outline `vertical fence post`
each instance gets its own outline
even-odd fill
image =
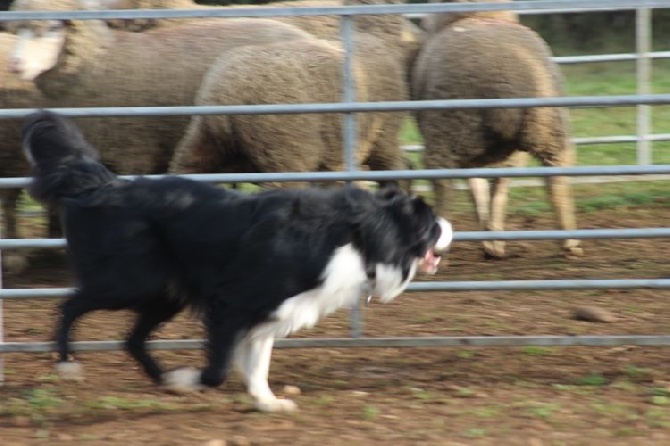
[[[636,13],[636,75],[637,93],[641,95],[651,94],[651,59],[650,57],[652,36],[651,8],[637,8]],[[636,137],[637,135],[637,165],[648,165],[652,164],[652,149],[650,135],[652,133],[651,116],[652,111],[651,106],[647,105],[638,104],[636,108],[637,114]]]
[[[354,55],[353,28],[353,17],[350,15],[341,15],[341,38],[344,50],[343,71],[343,102],[347,103],[355,101],[356,92],[352,66]],[[356,115],[350,112],[345,114],[343,122],[343,141],[344,163],[345,167],[348,172],[356,171],[358,166],[355,157],[358,138]],[[356,338],[361,336],[362,332],[361,309],[360,299],[358,299],[351,309],[351,336]]]
[[[0,298],[0,344],[4,343],[4,336],[3,305],[4,299]],[[0,353],[0,387],[4,386],[4,361],[2,353]],[[2,251],[0,248],[0,290],[3,289],[2,272]],[[2,240],[2,229],[0,226],[0,240]],[[6,219],[5,215],[2,217]]]

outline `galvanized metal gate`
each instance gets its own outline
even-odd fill
[[[78,11],[44,12],[0,12],[0,21],[28,19],[84,19],[198,17],[262,17],[304,15],[342,15],[342,37],[346,54],[344,66],[345,95],[342,103],[318,104],[239,106],[116,107],[52,109],[60,113],[71,116],[238,114],[346,113],[344,142],[345,172],[250,174],[215,175],[207,174],[186,176],[200,181],[221,182],[368,180],[492,177],[505,176],[515,178],[563,175],[580,177],[598,175],[630,176],[670,174],[670,165],[652,165],[649,141],[670,139],[670,135],[651,135],[649,105],[670,103],[670,94],[649,94],[650,58],[670,56],[670,52],[650,53],[650,8],[670,7],[668,0],[568,0],[564,1],[519,1],[512,3],[480,3],[283,8],[223,8],[188,10]],[[351,74],[352,34],[352,17],[361,14],[420,14],[445,11],[514,10],[520,13],[566,12],[637,9],[638,54],[590,56],[556,59],[560,63],[638,59],[638,91],[637,95],[507,99],[503,100],[483,99],[358,103],[353,101],[355,88]],[[636,136],[616,136],[580,142],[584,143],[638,141],[638,166],[599,166],[564,168],[536,168],[433,170],[362,172],[357,169],[354,154],[356,139],[356,113],[368,111],[446,108],[534,107],[539,106],[562,107],[638,106],[638,131]],[[352,338],[308,339],[292,338],[277,341],[277,347],[403,347],[426,346],[516,346],[539,345],[565,346],[584,345],[670,345],[670,334],[639,336],[474,336],[395,338],[366,338],[362,336],[358,311],[354,308],[352,314]],[[584,289],[626,289],[637,288],[670,289],[670,279],[644,280],[550,280],[413,282],[407,291],[549,290]],[[455,234],[455,241],[508,240],[633,238],[670,238],[670,227],[600,230],[551,231],[460,232]],[[0,275],[0,354],[11,352],[45,352],[53,350],[52,342],[2,342],[2,299],[60,298],[70,293],[70,289],[2,289]],[[0,249],[64,247],[64,240],[37,239],[27,240],[4,240],[0,239]],[[74,342],[74,351],[102,351],[122,349],[122,343],[116,341]],[[169,349],[200,348],[202,340],[151,341],[152,348]],[[0,109],[0,119],[20,118],[34,111],[30,109]],[[0,179],[0,188],[26,187],[29,178]]]

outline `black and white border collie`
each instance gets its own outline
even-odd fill
[[[68,358],[69,333],[74,322],[89,311],[131,309],[138,315],[125,347],[153,381],[176,391],[218,386],[224,382],[231,361],[242,375],[257,408],[264,411],[290,411],[296,407],[292,401],[275,397],[267,382],[274,339],[317,324],[318,319],[358,300],[365,289],[385,303],[402,293],[417,271],[436,272],[440,252],[448,247],[452,238],[451,224],[436,215],[422,199],[408,196],[394,187],[375,193],[353,188],[334,190],[310,189],[284,189],[245,194],[181,178],[121,180],[98,161],[98,153],[85,140],[72,121],[46,110],[28,116],[23,129],[24,152],[33,166],[32,196],[46,205],[58,207],[64,224],[70,257],[76,280],[76,292],[63,303],[56,338],[59,357],[57,368],[62,377],[79,378],[82,367]],[[200,314],[207,330],[207,364],[202,370],[182,369],[165,372],[147,351],[145,343],[151,332],[188,306]]]

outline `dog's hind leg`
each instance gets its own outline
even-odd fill
[[[138,315],[134,326],[126,341],[125,346],[130,354],[142,367],[145,373],[157,384],[161,384],[162,370],[160,366],[156,361],[148,352],[146,348],[146,341],[150,334],[154,330],[161,324],[170,320],[183,309],[183,305],[176,302],[163,299],[152,302],[141,307],[138,311]]]
[[[281,399],[276,397],[270,388],[268,382],[268,377],[274,340],[273,336],[254,336],[244,338],[237,346],[235,359],[237,368],[243,375],[249,394],[254,400],[255,407],[260,411],[267,412],[283,412],[294,411],[298,408],[295,403],[288,399]]]
[[[90,295],[79,290],[61,305],[61,314],[59,323],[56,334],[56,340],[58,356],[58,361],[56,368],[59,378],[66,380],[83,380],[83,373],[81,364],[68,360],[70,336],[71,329],[76,320],[88,312],[103,308],[98,300],[92,299]]]

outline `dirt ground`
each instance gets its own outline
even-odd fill
[[[261,414],[253,411],[239,379],[235,375],[220,389],[187,396],[168,395],[151,384],[123,352],[78,354],[87,378],[83,383],[59,383],[52,372],[52,354],[6,354],[6,385],[0,389],[0,443],[6,446],[80,444],[101,445],[264,445],[268,444],[319,445],[662,445],[670,444],[670,350],[666,347],[586,347],[307,349],[275,349],[270,377],[271,386],[281,395],[285,385],[297,386],[302,394],[293,396],[301,411],[289,414]],[[586,290],[580,291],[455,292],[407,293],[387,306],[374,302],[364,310],[364,336],[377,336],[670,334],[670,293],[666,290]],[[583,279],[661,278],[670,276],[670,239],[585,240],[586,256],[572,261],[562,258],[556,241],[510,242],[510,257],[501,261],[484,261],[477,243],[455,243],[449,261],[434,280]],[[48,340],[53,330],[55,300],[9,300],[4,303],[5,336],[8,341]],[[670,220],[670,206],[657,206],[593,212],[579,215],[580,228],[662,227]],[[5,276],[5,288],[69,286],[69,278],[62,261],[51,256],[36,256],[29,271],[19,276]],[[87,316],[78,327],[77,340],[121,339],[130,321],[129,313],[102,313]],[[341,337],[349,335],[349,311],[342,311],[295,337]],[[186,314],[162,328],[157,338],[200,338],[200,325]],[[616,320],[608,324],[572,320],[570,311],[578,305],[596,305],[611,312]],[[203,363],[200,351],[155,352],[167,368]],[[553,227],[549,217],[510,216],[509,229],[543,229]],[[456,230],[474,230],[473,221],[468,216],[457,221]]]

